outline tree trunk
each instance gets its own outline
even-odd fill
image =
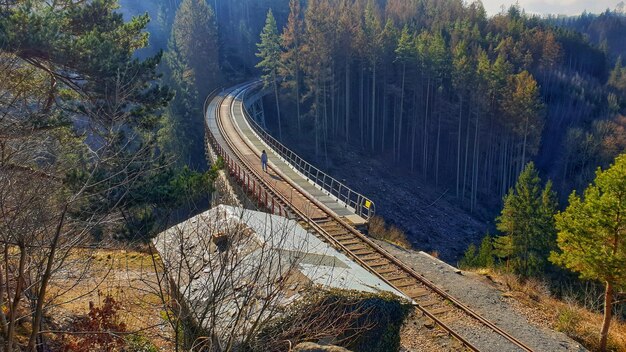
[[[323,87],[323,100],[324,110],[323,133],[323,138],[324,156],[326,165],[328,165],[328,155],[327,151],[328,139],[328,110],[327,101],[326,82],[324,82]]]
[[[435,183],[436,187],[438,187],[439,177],[439,167],[440,147],[441,125],[441,114],[439,111],[437,114],[437,134],[436,143],[435,164]]]
[[[469,145],[471,120],[471,116],[472,112],[470,108],[468,119],[465,146],[464,167],[463,180],[462,197],[463,201],[465,199],[465,195],[467,183],[467,179],[468,163]]]
[[[0,264],[0,307],[4,307],[6,303],[5,303],[4,299],[5,295],[4,288],[7,287],[6,294],[8,294],[8,285],[5,285],[5,282],[3,272],[4,268]],[[6,339],[8,335],[8,324],[6,316],[3,309],[0,309],[0,321],[2,337]],[[5,247],[6,249],[6,244]]]
[[[401,148],[402,124],[403,114],[405,87],[406,62],[403,65],[403,70],[401,88],[400,110],[398,126],[398,130],[397,147],[396,161],[399,161],[400,154]]]
[[[296,95],[295,93],[297,112],[297,122],[298,134],[300,137],[302,133],[301,124],[301,116],[300,95],[300,73],[298,60],[299,60],[296,55],[296,86],[295,84],[296,90]]]
[[[427,87],[426,85],[427,90],[426,95],[426,102],[424,122],[424,128],[422,132],[423,138],[423,159],[422,163],[423,171],[423,175],[424,179],[426,179],[428,168],[428,132],[429,134],[428,127],[429,122],[428,119],[429,112],[430,88],[430,78],[428,78]]]
[[[363,69],[361,66],[360,73],[360,80],[359,103],[359,115],[360,133],[360,137],[361,149],[364,149],[364,114],[363,109],[364,99],[364,74]]]
[[[350,66],[348,60],[346,60],[345,75],[345,139],[347,144],[349,141],[350,131],[349,126],[350,128]]]
[[[528,128],[529,120],[528,122],[528,117],[527,115],[525,122],[524,136],[523,140],[522,153],[521,164],[520,173],[522,172],[525,165],[526,149],[527,140],[528,132]]]
[[[612,314],[613,295],[614,295],[612,283],[607,281],[605,291],[604,316],[601,330],[600,349],[601,352],[605,352],[608,338],[608,335]]]
[[[414,120],[412,125],[412,129],[411,156],[411,172],[415,171],[414,170],[415,151],[416,139],[417,132],[416,129],[418,121],[418,114],[417,109],[415,109],[415,113]],[[417,94],[414,94],[414,106],[418,105],[417,104]]]
[[[279,101],[278,89],[278,85],[276,79],[276,75],[274,72],[273,77],[274,87],[276,104],[277,112],[277,116],[279,135],[279,139],[282,140],[282,134],[281,119]]]
[[[373,66],[372,89],[372,110],[370,130],[371,138],[371,149],[373,153],[375,149],[375,128],[376,106],[376,65]]]
[[[16,286],[14,292],[14,297],[11,303],[8,331],[8,336],[6,344],[6,352],[13,352],[13,344],[15,337],[17,311],[19,308],[19,304],[21,300],[23,292],[23,288],[25,280],[24,275],[24,271],[26,259],[26,249],[24,246],[20,246],[20,257],[18,269],[18,276],[16,279]]]
[[[382,101],[381,124],[381,153],[384,153],[385,149],[387,120],[387,84],[386,86],[387,78],[387,72],[385,69],[383,77],[383,86]]]
[[[65,219],[69,205],[66,203],[60,218],[50,247],[50,251],[45,270],[41,280],[40,288],[37,297],[36,307],[33,318],[32,329],[31,335],[29,340],[28,349],[30,351],[35,351],[37,338],[41,324],[43,313],[43,306],[48,284],[52,274],[52,270],[55,258],[58,242],[60,238],[65,221]]]
[[[473,212],[474,208],[477,190],[478,178],[478,163],[479,149],[478,151],[479,145],[479,132],[480,114],[480,110],[476,113],[476,118],[475,131],[473,152],[472,183],[472,187],[470,205],[470,211]]]
[[[319,78],[317,81],[317,86],[315,90],[315,120],[314,124],[315,134],[315,153],[316,157],[319,157],[319,115],[320,117],[319,111],[320,107],[319,90]]]
[[[460,96],[459,109],[459,121],[458,125],[457,148],[457,159],[456,182],[456,196],[458,199],[459,195],[460,175],[461,146],[462,123],[462,111],[463,101],[462,96]]]

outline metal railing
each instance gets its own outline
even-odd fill
[[[354,191],[342,183],[309,163],[281,143],[272,136],[253,119],[252,119],[244,106],[245,94],[242,100],[243,112],[245,117],[255,134],[270,148],[297,172],[318,186],[321,190],[335,198],[346,207],[350,208],[358,215],[368,221],[375,213],[375,205],[373,201],[359,193]],[[253,89],[249,90],[246,94],[259,87],[257,86]]]
[[[286,217],[291,218],[291,213],[278,197],[265,186],[261,180],[234,156],[229,153],[216,139],[211,130],[208,123],[209,106],[209,102],[216,97],[216,91],[213,91],[206,99],[204,104],[205,136],[205,147],[213,149],[206,152],[213,154],[214,158],[221,157],[225,166],[224,167],[232,180],[241,185],[244,190],[257,199],[258,205],[267,209],[273,214]],[[218,114],[215,110],[213,113]],[[219,109],[218,105],[215,109]]]

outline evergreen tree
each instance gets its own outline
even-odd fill
[[[169,83],[176,93],[175,98],[167,112],[168,123],[166,124],[167,130],[162,133],[162,142],[166,147],[166,151],[178,154],[181,164],[189,164],[198,169],[204,168],[204,127],[202,107],[205,97],[220,84],[218,38],[214,12],[210,6],[203,0],[183,0],[180,5],[175,15],[165,60],[167,64],[166,72]]]
[[[149,19],[144,15],[125,22],[121,14],[116,12],[118,2],[110,0],[48,3],[44,1],[4,2],[0,11],[0,68],[4,77],[0,87],[0,176],[1,200],[0,235],[5,250],[0,261],[7,264],[3,269],[17,281],[13,290],[5,280],[3,298],[8,297],[12,304],[4,304],[0,317],[3,323],[0,332],[6,351],[15,351],[18,330],[24,350],[33,351],[46,344],[46,317],[54,303],[58,305],[59,293],[49,289],[52,281],[60,272],[70,269],[84,276],[86,262],[71,260],[72,269],[68,267],[68,258],[75,255],[75,246],[93,243],[88,233],[104,226],[117,230],[120,215],[138,209],[125,197],[144,179],[154,175],[159,156],[156,143],[161,111],[171,98],[170,92],[160,84],[157,71],[160,55],[143,60],[135,58],[136,50],[147,45],[147,34],[143,31]],[[66,276],[69,287],[77,283]],[[10,264],[18,256],[20,265]]]
[[[514,189],[510,190],[504,200],[504,206],[500,215],[497,219],[497,228],[511,239],[512,251],[511,256],[514,272],[524,277],[537,276],[543,272],[546,266],[548,257],[553,248],[556,234],[553,216],[557,210],[556,196],[552,190],[550,181],[542,191],[540,179],[533,163],[529,162],[520,175]]]
[[[487,234],[482,240],[478,250],[477,257],[477,264],[481,267],[488,268],[492,268],[494,265],[493,240],[490,234]]]
[[[521,145],[520,168],[524,167],[528,155],[535,155],[538,151],[541,134],[544,125],[543,114],[543,105],[540,100],[539,95],[539,88],[535,80],[529,72],[523,71],[520,73],[509,77],[508,87],[505,94],[503,106],[503,110],[506,111],[514,133],[520,140]]]
[[[414,49],[415,43],[414,36],[409,31],[408,26],[404,26],[398,40],[398,44],[395,51],[396,55],[396,62],[402,65],[402,69],[400,93],[401,94],[400,101],[398,119],[397,144],[395,153],[396,161],[399,161],[402,144],[402,134],[403,120],[405,108],[405,92],[407,65],[413,65],[416,59],[416,53]]]
[[[284,51],[281,56],[281,76],[286,78],[286,85],[291,86],[293,90],[296,103],[297,113],[297,122],[298,132],[301,133],[301,99],[300,95],[301,91],[301,80],[302,65],[301,50],[304,25],[301,16],[300,0],[290,0],[290,12],[287,25],[285,27],[281,38]]]
[[[554,262],[569,269],[579,273],[581,278],[599,281],[605,283],[604,318],[601,330],[600,350],[605,352],[612,313],[615,292],[626,289],[626,153],[616,157],[614,164],[604,171],[598,169],[594,183],[587,187],[582,198],[574,191],[570,196],[568,208],[556,216],[556,226],[558,230],[558,242],[559,252],[553,252],[550,259]]]
[[[281,59],[281,41],[278,33],[276,21],[270,8],[267,14],[266,23],[262,31],[260,38],[261,42],[257,44],[258,49],[257,56],[262,60],[255,66],[262,69],[264,73],[262,77],[266,87],[273,86],[275,95],[277,114],[277,118],[279,134],[279,139],[282,139],[282,132],[278,88],[278,71],[280,67]]]
[[[622,67],[622,59],[623,58],[619,57],[616,62],[615,66],[611,72],[608,83],[608,85],[618,91],[623,99],[626,99],[626,67]]]
[[[470,244],[459,264],[461,267],[474,268],[490,268],[494,266],[494,245],[492,237],[488,234],[483,238],[479,247],[477,248],[475,244]]]
[[[201,100],[220,84],[219,55],[218,36],[214,10],[203,0],[183,0],[177,10],[173,25],[170,46],[170,50],[175,50],[184,61],[183,78],[193,86]]]

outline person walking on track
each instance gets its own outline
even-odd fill
[[[268,158],[266,153],[265,150],[263,150],[261,156],[261,158],[262,168],[264,172],[267,172],[267,166]]]

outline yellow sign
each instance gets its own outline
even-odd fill
[[[371,205],[371,201],[367,200],[365,202],[365,206],[368,210],[369,209]]]

